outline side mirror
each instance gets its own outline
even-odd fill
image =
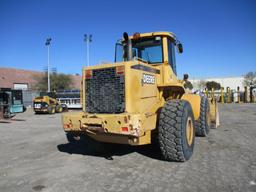
[[[179,44],[176,44],[178,52],[179,53],[183,53],[183,47],[181,43],[177,43]]]

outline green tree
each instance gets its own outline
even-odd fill
[[[69,75],[63,74],[51,73],[50,75],[51,91],[56,91],[61,90],[68,89],[72,88],[73,84],[73,80],[71,76]],[[36,82],[34,86],[34,90],[35,89],[39,91],[47,91],[48,89],[48,78],[47,73],[42,74],[44,75],[38,75],[34,77],[34,78]]]
[[[221,88],[221,87],[220,83],[218,83],[214,81],[207,81],[206,83],[206,87],[209,91],[210,90],[213,88],[215,90],[220,90]]]
[[[252,71],[248,72],[248,73],[244,75],[244,81],[243,82],[244,86],[250,86],[250,84],[251,84],[255,85],[256,83],[256,72],[253,72]]]

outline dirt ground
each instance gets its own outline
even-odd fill
[[[61,125],[61,115],[34,115],[31,110],[16,116],[12,121],[0,121],[0,192],[25,191],[32,191],[70,192],[75,191],[142,191],[211,191],[256,191],[256,104],[226,104],[220,105],[221,129],[212,129],[208,138],[197,137],[193,157],[186,163],[166,162],[162,160],[157,146],[151,145],[136,147],[121,145],[116,145],[105,147],[101,144],[91,141],[86,144],[68,144]]]

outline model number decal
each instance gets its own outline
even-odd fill
[[[143,74],[142,79],[142,83],[145,84],[155,84],[155,76],[147,74]]]

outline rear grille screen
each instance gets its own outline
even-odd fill
[[[125,84],[124,75],[120,76],[116,75],[116,69],[114,68],[106,68],[102,69],[96,69],[92,71],[92,76],[90,79],[86,79],[85,87],[86,105],[86,111],[90,113],[121,113],[125,111]]]

